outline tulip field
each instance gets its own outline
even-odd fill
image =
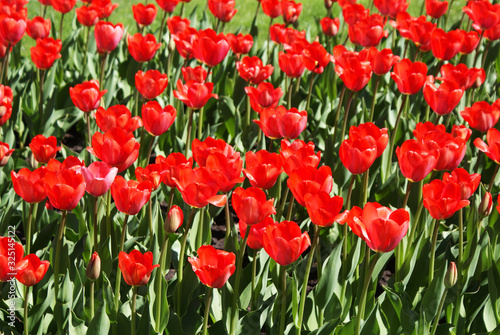
[[[371,335],[500,334],[500,42],[500,5],[486,0],[457,1],[353,0],[173,0],[115,1],[107,0],[0,0],[0,334],[172,334]]]

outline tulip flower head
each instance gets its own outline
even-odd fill
[[[154,20],[157,14],[157,9],[155,5],[153,4],[147,4],[147,5],[140,3],[139,3],[135,5],[132,5],[132,10],[134,19],[137,23],[138,24],[142,26],[147,26],[151,24]]]
[[[487,157],[494,161],[498,164],[500,164],[500,131],[494,128],[492,128],[487,131],[486,139],[488,144],[479,138],[474,139],[474,145],[481,151],[485,153]]]
[[[404,59],[394,65],[393,73],[391,73],[391,77],[396,83],[400,92],[403,94],[410,95],[417,93],[421,89],[424,84],[426,80],[427,68],[426,64],[419,62],[413,62],[408,59]]]
[[[39,38],[45,38],[49,36],[50,35],[51,23],[50,19],[44,19],[43,17],[37,16],[30,20],[27,20],[26,32],[29,36],[35,40]]]
[[[149,70],[145,72],[141,70],[136,73],[135,78],[135,85],[137,89],[143,98],[150,100],[154,99],[164,92],[168,84],[168,76],[165,74],[163,74],[156,70]]]
[[[94,30],[94,34],[98,53],[101,54],[109,53],[115,49],[123,36],[124,28],[122,23],[118,23],[115,25],[109,22],[105,21],[99,21],[96,25]]]
[[[58,151],[62,148],[57,146],[57,140],[55,136],[50,136],[47,138],[41,134],[34,136],[29,146],[33,154],[36,161],[43,164],[48,162],[51,158],[55,158]]]
[[[91,163],[88,167],[82,167],[81,171],[85,181],[86,185],[86,191],[94,197],[98,197],[104,195],[108,191],[116,176],[119,170],[115,167],[111,167],[105,162],[98,161]]]
[[[235,8],[235,0],[208,0],[208,7],[211,13],[222,22],[229,22],[233,18],[237,11]]]
[[[98,18],[101,20],[108,18],[111,14],[119,5],[118,3],[113,4],[110,0],[92,0],[90,5],[89,8],[98,12]]]
[[[78,204],[85,192],[86,187],[84,178],[79,168],[64,168],[58,171],[48,171],[43,178],[45,182],[45,190],[52,206],[60,210],[73,210]]]
[[[241,33],[237,35],[231,34],[230,33],[226,35],[227,42],[228,42],[230,47],[234,54],[236,54],[238,57],[243,54],[248,54],[254,43],[253,38],[251,34],[244,35]]]
[[[145,129],[149,133],[153,136],[160,136],[168,130],[175,120],[177,113],[176,109],[173,106],[169,105],[164,108],[162,108],[158,102],[154,101],[149,101],[143,105],[141,110],[142,118]]]
[[[115,105],[105,109],[100,106],[97,110],[95,115],[96,123],[101,131],[106,132],[110,130],[115,127],[117,127],[123,130],[127,133],[131,133],[132,132],[143,125],[141,118],[138,116],[132,117],[130,110],[124,105]]]
[[[471,128],[475,129],[481,132],[486,132],[490,129],[495,126],[500,118],[500,110],[495,102],[491,105],[484,101],[479,101],[474,103],[471,107],[466,107],[464,111],[460,112],[461,115]]]
[[[320,20],[320,24],[322,28],[323,33],[327,36],[331,37],[336,36],[339,30],[340,23],[339,18],[335,18],[333,19],[329,17],[325,17]]]
[[[276,109],[272,108],[266,108],[259,114],[259,120],[254,120],[254,122],[258,124],[265,136],[273,139],[278,138],[294,139],[298,137],[307,126],[307,111],[300,111],[295,108],[287,109],[283,106],[278,106]]]
[[[188,160],[182,153],[173,152],[165,158],[165,157],[160,155],[156,156],[155,164],[160,165],[161,175],[163,183],[172,188],[176,188],[178,186],[172,178],[176,177],[181,169],[186,168],[192,168],[193,163],[193,159],[191,156]]]
[[[369,61],[368,60],[368,51],[358,53],[349,51],[342,45],[334,46],[333,55],[335,66],[335,71],[346,86],[348,88],[352,91],[359,91],[364,88],[370,79],[372,74],[372,69]]]
[[[321,151],[315,152],[315,147],[313,142],[308,142],[307,144],[301,140],[296,140],[291,143],[287,140],[281,140],[281,146],[280,153],[283,163],[283,167],[286,174],[289,175],[295,170],[304,167],[309,166],[313,168],[317,168],[321,159]]]
[[[195,38],[192,44],[192,50],[194,58],[205,64],[210,67],[213,67],[219,64],[226,56],[230,48],[226,38],[222,33],[218,34],[212,29],[209,28],[204,30],[199,30],[197,38]]]
[[[147,284],[150,278],[152,272],[155,268],[161,266],[158,264],[153,265],[153,256],[152,252],[147,252],[143,254],[139,251],[134,249],[128,254],[125,252],[120,252],[118,259],[118,264],[123,276],[125,282],[131,286],[142,286]]]
[[[265,150],[261,150],[255,153],[249,150],[245,155],[246,169],[243,169],[243,173],[250,182],[251,185],[265,190],[273,187],[282,171],[282,160],[279,154],[275,153],[270,153]]]
[[[326,166],[322,166],[318,169],[308,166],[307,166],[294,170],[288,177],[287,184],[298,203],[305,208],[305,195],[309,193],[314,194],[323,191],[327,193],[331,192],[333,185],[332,173],[330,167]]]
[[[423,186],[423,204],[425,208],[427,208],[432,217],[437,220],[442,220],[450,218],[455,212],[464,207],[469,205],[469,200],[462,200],[462,193],[460,185],[451,180],[446,182],[436,179]]]
[[[174,90],[174,96],[178,99],[182,101],[187,107],[194,109],[199,109],[205,106],[209,99],[213,97],[213,98],[218,99],[218,95],[213,93],[213,88],[214,84],[210,82],[206,83],[200,83],[194,80],[190,80],[183,84],[180,78],[177,83],[177,90]]]
[[[78,22],[84,26],[89,27],[96,25],[99,20],[99,15],[98,11],[94,9],[89,6],[84,6],[80,7],[75,10]]]
[[[366,242],[369,248],[377,252],[390,252],[395,248],[406,234],[408,230],[410,218],[408,211],[402,209],[392,210],[377,203],[369,203],[365,205],[363,209],[355,206],[347,213],[345,220],[354,233]]]
[[[24,285],[29,287],[34,285],[41,281],[45,275],[50,264],[47,260],[42,261],[34,254],[29,254],[23,258],[23,259],[16,263],[16,279]]]
[[[161,43],[157,43],[156,38],[153,34],[147,34],[143,37],[140,33],[136,33],[127,37],[128,50],[131,55],[136,61],[141,63],[150,61],[154,56],[157,50],[161,47]]]
[[[197,251],[198,257],[188,257],[188,260],[192,267],[193,271],[201,281],[201,283],[211,288],[217,289],[222,288],[229,278],[235,271],[235,260],[236,258],[234,253],[216,249],[210,245],[202,245]]]
[[[156,190],[160,186],[162,179],[161,172],[162,174],[161,166],[158,164],[149,164],[144,168],[140,167],[140,166],[135,169],[135,175],[138,182],[150,181],[152,187],[152,191]]]
[[[14,149],[10,149],[10,147],[7,143],[1,142],[0,143],[0,167],[6,165],[10,157],[14,151]]]
[[[323,192],[319,192],[315,194],[306,194],[304,198],[307,211],[312,223],[321,227],[329,227],[336,221],[338,222],[344,216],[340,212],[342,208],[343,204],[343,198],[339,196],[330,197],[329,193]]]
[[[311,242],[310,238],[307,232],[302,233],[298,224],[292,221],[284,221],[276,225],[269,225],[265,228],[263,236],[263,243],[266,253],[277,263],[283,266],[288,265],[296,261],[303,252],[310,246]]]
[[[461,168],[457,168],[450,173],[444,173],[443,178],[444,183],[451,182],[457,183],[460,187],[461,191],[461,200],[468,200],[477,189],[479,185],[481,179],[481,175],[477,173],[469,174],[465,169]]]
[[[279,223],[274,221],[271,217],[266,217],[263,221],[251,226],[248,225],[244,222],[240,220],[238,224],[240,234],[242,238],[245,238],[246,233],[249,232],[249,237],[248,235],[247,243],[248,247],[252,248],[252,249],[256,250],[264,248],[263,240],[263,236],[265,231],[265,228],[269,225],[278,225]]]
[[[61,58],[60,52],[62,48],[62,40],[55,40],[50,37],[37,39],[35,46],[31,48],[31,58],[33,62],[38,69],[45,70],[50,68],[57,59]]]
[[[246,56],[240,61],[236,62],[236,67],[242,79],[255,85],[258,85],[269,78],[272,75],[274,68],[272,65],[264,65],[262,61],[259,57],[255,56],[252,57]]]
[[[439,115],[445,115],[451,113],[453,110],[459,103],[463,95],[464,91],[463,87],[461,87],[454,81],[445,81],[437,88],[432,82],[428,81],[424,85],[423,90],[424,98],[434,112],[435,112]]]
[[[70,87],[69,91],[71,99],[77,108],[86,113],[87,113],[96,109],[99,107],[100,101],[103,96],[108,90],[104,90],[100,91],[99,82],[96,80],[92,80],[79,84],[74,87]]]
[[[19,243],[15,242],[12,238],[8,237],[0,237],[0,282],[5,282],[9,281],[17,275],[16,265],[20,262],[24,255],[24,251],[23,246]]]
[[[269,216],[276,213],[273,203],[274,203],[274,199],[266,200],[266,196],[265,192],[258,188],[252,187],[245,189],[239,187],[234,190],[232,196],[232,205],[239,219],[240,220],[251,226],[260,222]]]
[[[182,211],[180,207],[176,205],[173,205],[169,210],[166,221],[165,222],[164,228],[167,233],[173,233],[178,230],[178,228],[182,225],[184,218],[183,212]]]
[[[46,198],[46,194],[44,184],[45,182],[43,178],[47,171],[45,167],[41,167],[36,169],[32,172],[26,168],[22,168],[17,174],[15,171],[11,171],[11,177],[14,190],[23,200],[29,203],[37,203],[42,201]]]

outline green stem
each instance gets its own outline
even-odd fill
[[[252,269],[251,289],[251,303],[250,301],[251,310],[255,310],[256,309],[255,300],[255,289],[256,281],[255,283],[256,278],[257,262],[258,250],[253,250]]]
[[[347,105],[345,110],[343,123],[341,132],[340,143],[344,140],[345,133],[347,125],[348,117],[350,108],[355,92],[353,91],[351,91],[349,96]]]
[[[356,320],[355,329],[355,334],[358,335],[360,334],[360,330],[361,320],[364,319],[364,316],[366,304],[366,298],[369,284],[370,284],[372,275],[377,262],[380,255],[379,253],[375,253],[374,257],[371,263],[370,267],[365,273],[364,283],[361,294],[360,299],[359,309],[358,316]],[[366,267],[370,262],[370,249],[368,246],[366,249]]]
[[[158,41],[161,42],[163,40],[164,30],[165,25],[167,17],[167,13],[168,12],[164,11],[163,15],[159,32]]]
[[[131,333],[132,335],[136,335],[136,303],[138,286],[133,286],[133,292],[131,318]]]
[[[346,281],[347,271],[347,256],[348,252],[347,237],[348,234],[347,223],[344,223],[343,228],[343,242],[342,263],[342,270],[344,282]],[[356,176],[355,175],[351,175],[351,179],[348,192],[346,204],[345,208],[348,210],[350,209],[352,191]]]
[[[199,112],[198,127],[198,133],[197,138],[200,140],[202,140],[203,132],[202,130],[203,126],[204,110],[204,107],[202,107]],[[210,69],[209,70],[210,72]]]
[[[148,151],[144,161],[144,167],[146,167],[149,163],[151,156],[154,145],[154,144],[156,137],[154,136],[152,136],[148,149]]]
[[[490,46],[492,42],[493,41],[488,41],[488,44],[486,46],[482,56],[481,68],[485,69],[484,68],[484,67],[486,59]]]
[[[285,326],[285,316],[287,307],[286,304],[286,266],[281,265],[280,267],[281,287],[281,309],[280,316],[281,314],[280,323],[280,330],[279,334],[284,334]]]
[[[196,212],[196,208],[193,207],[191,210],[190,215],[183,234],[183,238],[181,243],[181,247],[179,255],[177,275],[178,286],[177,291],[177,297],[176,306],[178,314],[180,316],[181,309],[182,293],[181,295],[182,289],[183,270],[184,264],[184,255],[185,255],[187,239],[190,227],[191,227],[194,216]]]
[[[203,329],[202,333],[203,335],[207,335],[208,333],[207,329],[208,327],[208,322],[211,303],[213,291],[213,288],[209,287],[207,287],[207,292],[205,298],[205,309],[204,314]]]
[[[495,179],[496,176],[498,172],[500,165],[500,164],[497,164],[494,172],[491,178],[488,190],[489,193],[491,193]]]
[[[278,221],[281,221],[281,217],[284,211],[284,206],[285,208],[286,201],[290,192],[290,190],[288,186],[286,186],[286,190],[281,202],[280,206],[277,213],[277,217],[276,215]]]
[[[63,22],[65,13],[62,13],[61,16],[60,24],[59,28],[59,32],[58,36],[61,41],[63,40]]]
[[[105,70],[108,53],[105,53],[101,58],[100,78],[99,84],[100,86],[100,90],[104,90],[104,84]],[[101,99],[101,106],[103,106],[103,99]]]
[[[380,81],[380,77],[378,76],[379,75],[375,76],[375,85],[373,93],[373,98],[370,113],[369,122],[371,122],[373,121],[375,105],[376,105],[377,93]]]
[[[32,203],[30,205],[27,223],[26,232],[26,247],[25,245],[26,250],[26,254],[30,254],[31,238],[32,238],[31,233],[32,223],[33,211],[35,207],[35,205],[36,204]]]
[[[363,202],[360,204],[363,206],[367,203],[368,193],[369,175],[369,169],[364,173],[363,178],[363,199],[362,197]]]
[[[287,107],[288,109],[292,108],[291,101],[292,101],[293,83],[293,78],[290,78],[290,84],[288,88],[288,92]],[[307,108],[306,109],[307,111]]]
[[[95,293],[94,295],[95,285],[95,281],[92,281],[90,284],[90,318],[89,323],[91,323],[94,317],[94,299]]]
[[[267,42],[267,51],[266,55],[267,53],[268,62],[271,62],[270,57],[270,47],[271,43],[270,42],[271,38],[270,37],[270,29],[272,25],[273,21],[273,19],[271,16],[270,21],[269,30]]]
[[[25,286],[24,293],[24,320],[23,318],[24,325],[24,335],[29,335],[29,317],[28,313],[29,303],[29,291],[30,287],[29,286]]]
[[[98,251],[98,235],[97,216],[97,203],[98,199],[97,197],[93,197],[93,222],[93,237],[94,251]]]
[[[250,226],[248,226],[246,231],[245,236],[241,242],[240,247],[238,252],[236,268],[235,273],[236,271],[236,279],[234,285],[233,295],[233,299],[232,304],[234,313],[231,324],[230,330],[230,334],[234,335],[236,331],[236,327],[239,316],[239,310],[238,303],[240,293],[239,290],[241,278],[241,275],[243,271],[242,265],[248,238],[250,234]]]
[[[409,197],[412,185],[413,185],[413,183],[412,181],[408,181],[408,183],[405,196],[403,203],[403,204],[402,208],[405,209],[408,202]]]
[[[341,91],[339,100],[336,113],[335,120],[333,124],[334,125],[333,140],[333,147],[335,147],[336,141],[336,134],[338,127],[337,127],[340,116],[340,114],[346,90],[346,86],[344,85]]]
[[[87,65],[88,59],[87,59],[88,57],[87,52],[88,54],[88,49],[90,37],[90,27],[86,27],[86,31],[85,46],[84,50],[83,59],[82,74],[84,73]]]
[[[409,239],[408,237],[409,245],[411,245],[412,244],[414,240],[414,236],[416,232],[416,230],[419,220],[423,207],[423,203],[422,198],[419,203],[419,207],[418,207],[416,215],[410,230]]]
[[[166,263],[166,258],[167,250],[169,246],[169,240],[167,236],[164,240],[160,256],[160,271],[156,277],[156,297],[155,301],[156,307],[156,315],[155,319],[156,323],[156,331],[159,333],[160,329],[161,319],[160,321],[161,313],[161,308],[162,294],[163,296],[162,289],[162,278],[164,275]]]
[[[251,122],[251,117],[252,111],[250,102],[250,98],[247,94],[246,99],[246,126],[249,126]]]
[[[148,206],[147,210],[148,218],[148,222],[150,234],[150,246],[151,250],[153,248],[154,236],[153,220],[153,216],[152,211],[153,213],[152,204],[151,198],[149,202],[148,200]]]
[[[463,221],[463,210],[462,207],[459,211],[459,222],[458,220],[459,225],[458,230],[459,228],[459,252],[457,261],[456,266],[457,264],[457,296],[456,303],[454,307],[454,311],[453,318],[454,324],[457,324],[458,318],[460,313],[460,309],[462,294],[462,287],[463,255],[464,246]],[[478,232],[479,235],[479,229]]]
[[[392,163],[392,159],[396,137],[401,117],[402,113],[405,108],[406,102],[408,97],[409,96],[405,94],[403,97],[401,106],[396,119],[395,127],[394,127],[390,142],[389,151],[389,155],[387,163],[386,179],[389,174],[391,169]]]
[[[115,310],[118,314],[119,303],[120,299],[121,274],[121,270],[118,264],[117,269],[116,279],[115,290],[115,299],[114,304]],[[119,250],[118,254],[123,251],[124,243],[126,235],[128,219],[129,219],[129,214],[125,215],[124,223],[123,223],[121,236]]]
[[[430,286],[432,282],[434,273],[435,253],[435,252],[439,230],[439,221],[435,219],[433,220],[434,228],[432,240],[430,258],[429,266],[428,285]]]
[[[294,194],[292,194],[289,205],[286,220],[289,221],[290,221],[292,216],[294,204],[295,203],[295,199],[293,195]]]
[[[59,279],[60,261],[61,257],[62,239],[63,241],[65,227],[67,216],[67,211],[63,209],[62,213],[61,220],[59,227],[58,235],[56,245],[56,252],[54,262],[54,282],[55,296],[56,304],[58,304]]]
[[[227,244],[230,238],[231,234],[231,224],[229,206],[228,201],[226,201],[224,209],[225,211],[225,224],[226,228],[225,237],[225,244]]]
[[[481,44],[483,37],[484,30],[482,30],[480,35],[478,44],[476,48],[476,50],[474,60],[472,64],[472,67],[475,67],[476,62],[477,62],[480,50]]]
[[[190,150],[191,144],[192,122],[193,124],[193,109],[188,107],[188,126],[187,130],[186,143],[185,156],[188,156]]]
[[[311,97],[312,93],[313,84],[316,73],[314,72],[312,72],[311,77],[308,93],[307,103],[306,104],[306,109],[304,110],[308,111],[310,104]]]
[[[203,245],[203,239],[204,227],[204,223],[205,209],[201,209],[200,214],[200,223],[198,229],[196,244],[196,249],[197,249]]]
[[[302,289],[301,294],[299,306],[299,316],[298,321],[296,327],[298,335],[300,333],[302,328],[303,318],[305,303],[307,289],[307,285],[312,264],[314,256],[314,252],[319,240],[320,228],[316,225],[314,225],[315,233],[311,248],[308,255],[306,268],[305,269],[305,273],[302,285]],[[317,266],[320,267],[320,264]]]
[[[39,103],[38,110],[39,114],[40,130],[42,130],[44,125],[43,116],[43,89],[46,70],[41,70],[40,81],[39,99]]]
[[[447,294],[448,290],[449,289],[445,289],[441,298],[439,305],[438,310],[433,323],[431,335],[435,335],[440,317],[441,314],[443,309]]]

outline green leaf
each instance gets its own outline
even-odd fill
[[[438,271],[430,286],[425,292],[420,309],[424,317],[425,323],[432,322],[437,312],[438,307],[442,296],[445,289],[444,283],[444,279],[447,269],[447,265],[445,262]]]
[[[334,290],[338,283],[341,265],[341,257],[342,243],[339,243],[334,249],[329,257],[325,260],[323,272],[321,277],[317,285],[314,289],[315,295],[315,301],[320,309],[324,309],[330,301],[334,293]]]

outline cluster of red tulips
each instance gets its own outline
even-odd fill
[[[200,24],[183,16],[188,0],[164,0],[131,6],[138,32],[124,36],[125,25],[107,20],[119,5],[108,0],[86,0],[74,10],[82,41],[64,37],[64,18],[76,7],[76,0],[40,0],[40,15],[28,20],[27,0],[0,0],[0,124],[4,129],[0,146],[0,165],[9,179],[0,178],[6,197],[0,232],[6,235],[13,214],[20,221],[16,231],[25,246],[10,237],[0,237],[0,282],[24,284],[22,322],[11,329],[26,333],[72,332],[74,325],[100,334],[129,328],[131,333],[237,333],[267,331],[283,334],[358,334],[372,328],[387,334],[423,332],[482,332],[500,329],[499,295],[482,287],[500,285],[497,251],[498,231],[492,211],[496,177],[500,164],[500,100],[490,78],[497,75],[487,59],[500,35],[500,5],[484,0],[469,1],[462,9],[462,19],[450,28],[448,21],[453,1],[425,0],[426,16],[411,17],[406,0],[373,0],[368,8],[352,0],[324,1],[328,14],[317,23],[321,36],[311,38],[297,29],[303,5],[293,0],[259,0],[257,8],[270,18],[267,44],[258,51],[252,34],[222,32],[239,11],[234,0],[208,0],[206,6],[213,15]],[[73,151],[52,130],[67,122],[82,137],[83,150]],[[59,102],[53,95],[67,96],[76,119],[54,119]],[[223,245],[212,246],[211,224],[220,218],[225,221]],[[20,60],[19,45],[25,33],[36,41],[30,52],[32,62]],[[385,268],[391,277],[380,295],[373,284]],[[81,54],[82,64],[68,65],[68,53]],[[492,313],[494,321],[477,322],[475,316]],[[153,28],[159,6],[164,13],[159,28]],[[121,286],[122,277],[132,289],[131,298]],[[29,71],[29,91],[23,87],[24,71]],[[60,17],[57,39],[51,18]],[[30,100],[36,101],[37,113],[28,112]],[[123,67],[131,85],[117,73]],[[318,281],[309,294],[312,273]],[[403,326],[409,312],[414,322]],[[43,312],[54,314],[42,323]],[[207,289],[200,289],[193,273]],[[468,296],[476,289],[477,301]],[[471,311],[466,304],[481,306]]]

